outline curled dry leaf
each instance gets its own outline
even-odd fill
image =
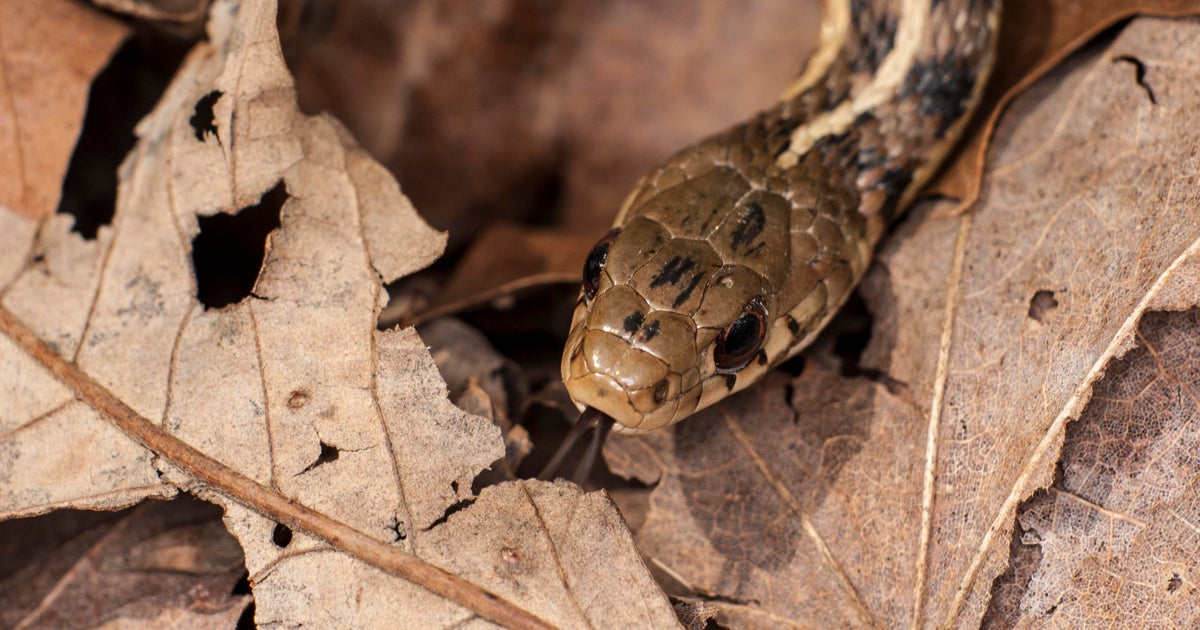
[[[92,0],[96,5],[110,11],[121,13],[146,21],[155,21],[174,26],[184,25],[193,26],[202,31],[204,17],[210,4],[210,0]]]
[[[1200,615],[1195,583],[1195,525],[1200,519],[1196,454],[1196,314],[1155,314],[1197,308],[1200,294],[1200,160],[1197,156],[1200,77],[1191,61],[1200,53],[1200,22],[1140,18],[1108,45],[1075,59],[1018,101],[997,136],[980,202],[971,213],[947,218],[920,208],[889,239],[861,291],[877,322],[862,361],[868,378],[844,378],[811,363],[797,379],[775,372],[763,384],[668,431],[641,438],[656,449],[664,471],[638,542],[653,564],[689,593],[722,600],[722,621],[738,627],[775,627],[793,618],[818,627],[860,625],[977,628],[994,594],[1009,604],[992,618],[1086,626],[1107,623],[1131,613],[1147,625],[1187,623]],[[1010,562],[1010,536],[1019,517],[1025,529],[1024,543],[1041,545],[1040,558],[1016,557],[1025,583],[994,582]],[[1146,69],[1140,85],[1121,59],[1134,59]],[[1046,486],[1053,488],[1050,502],[1021,504]]]
[[[112,509],[186,490],[225,507],[225,524],[242,545],[256,600],[256,619],[262,627],[348,625],[360,627],[459,626],[478,616],[516,627],[673,624],[670,604],[650,578],[618,514],[604,495],[586,495],[569,485],[517,481],[473,494],[472,480],[505,453],[497,427],[454,407],[423,343],[412,329],[375,331],[376,318],[387,297],[381,284],[428,265],[441,251],[445,237],[422,222],[388,173],[368,157],[334,119],[301,115],[279,49],[272,1],[214,2],[207,40],[192,50],[154,111],[137,126],[138,144],[120,168],[120,189],[114,222],[90,242],[71,232],[69,218],[54,216],[35,222],[14,212],[0,211],[0,380],[5,400],[0,430],[0,519],[33,515],[64,507]],[[193,254],[203,217],[240,210],[282,191],[285,198],[252,291],[228,306],[208,309],[198,301]]]

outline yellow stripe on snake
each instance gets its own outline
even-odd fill
[[[1000,0],[827,0],[819,47],[806,70],[775,107],[678,153],[644,177],[625,201],[612,231],[597,244],[585,262],[583,289],[562,360],[562,378],[574,402],[610,416],[625,433],[665,427],[744,388],[809,344],[851,294],[871,261],[878,241],[944,159],[976,105],[993,63]]]

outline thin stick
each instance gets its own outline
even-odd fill
[[[0,307],[0,332],[8,336],[27,354],[45,367],[74,391],[76,398],[91,406],[131,438],[219,493],[279,523],[327,541],[334,548],[474,611],[482,617],[505,627],[543,629],[552,627],[543,620],[481,587],[368,535],[344,523],[286,497],[210,457],[139,414],[110,391],[56,352],[7,309]]]

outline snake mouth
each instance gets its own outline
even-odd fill
[[[574,374],[567,382],[568,393],[579,407],[591,407],[614,419],[618,425],[618,430],[625,428],[636,428],[643,420],[643,414],[635,409],[625,391],[615,379],[608,375],[589,372]]]
[[[564,384],[573,400],[581,409],[588,405],[612,418],[617,424],[614,430],[621,433],[643,432],[662,427],[675,421],[679,405],[680,377],[670,372],[665,364],[655,356],[630,346],[627,340],[603,331],[592,331],[577,341],[573,350],[565,354],[562,367]]]

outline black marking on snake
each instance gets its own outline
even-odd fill
[[[623,328],[626,332],[631,334],[636,333],[644,321],[644,314],[639,311],[635,311],[625,318],[623,322]]]
[[[655,288],[668,284],[674,285],[679,283],[685,274],[692,270],[697,264],[690,258],[684,258],[680,256],[675,256],[669,260],[651,280],[650,287]]]
[[[853,59],[852,68],[855,73],[874,74],[893,47],[897,28],[897,17],[885,11],[880,15],[868,15],[870,7],[867,0],[852,0],[851,7],[852,32],[861,34],[860,51]]]
[[[977,72],[969,67],[971,63],[950,51],[943,58],[914,63],[897,93],[901,98],[918,97],[917,110],[922,116],[940,116],[937,132],[938,137],[943,136],[949,127],[962,116],[967,107],[977,80]]]
[[[901,158],[889,157],[882,147],[863,147],[857,155],[855,166],[858,173],[862,173],[885,167],[887,168],[878,179],[868,187],[872,190],[879,190],[885,193],[886,199],[880,211],[885,218],[890,221],[894,217],[896,208],[900,198],[912,182],[912,167]],[[863,113],[856,118],[855,127],[862,128],[878,123],[877,119],[869,113]]]
[[[732,250],[736,252],[740,249],[744,249],[761,234],[765,226],[765,211],[762,205],[756,201],[750,201],[747,206],[747,211],[740,216],[732,234],[731,243]]]
[[[753,359],[755,361],[761,366],[766,365],[767,363],[767,356],[765,350],[760,349]]]
[[[642,330],[642,338],[644,342],[648,342],[658,335],[660,331],[660,325],[659,321],[655,320],[647,324]]]
[[[791,145],[791,135],[801,124],[801,118],[783,119],[772,125],[760,119],[757,123],[765,126],[766,131],[768,132],[767,143],[768,150],[773,159],[777,159],[789,149]]]
[[[689,284],[675,299],[672,304],[672,308],[677,308],[687,300],[699,283],[702,278],[701,274],[697,273],[693,275],[693,276]]]
[[[800,326],[796,319],[789,315],[785,315],[785,321],[789,331],[794,339],[797,337],[800,330]]]
[[[725,377],[725,383],[728,390],[732,390],[735,386],[737,381],[737,374],[726,374]]]
[[[824,163],[831,164],[848,165],[858,154],[862,150],[856,133],[852,130],[839,134],[826,136],[814,144],[814,149],[818,151]],[[864,113],[856,119],[854,127],[859,127],[870,114]]]
[[[902,195],[912,182],[913,173],[912,168],[902,165],[887,170],[873,188],[881,190],[888,196],[881,209],[882,216],[890,222],[895,216],[897,205]]]
[[[703,233],[709,230],[712,220],[718,216],[718,206],[714,204],[709,204],[709,212],[700,226],[698,231]]]

